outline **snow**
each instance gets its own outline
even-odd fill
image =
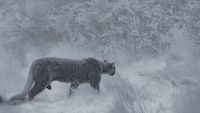
[[[84,84],[79,87],[72,98],[68,98],[69,83],[52,82],[52,90],[45,90],[32,101],[23,103],[18,105],[0,105],[0,113],[200,113],[200,102],[199,98],[200,90],[199,78],[200,42],[199,10],[200,2],[197,0],[121,0],[35,0],[20,0],[15,1],[11,0],[0,1],[0,88],[0,95],[7,99],[18,93],[23,89],[29,68],[31,64],[35,59],[43,57],[55,57],[79,59],[90,57],[96,58],[100,60],[107,60],[111,62],[116,61],[116,76],[102,75],[100,95],[87,84]]]

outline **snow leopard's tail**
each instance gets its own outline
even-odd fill
[[[32,87],[34,80],[31,70],[30,70],[27,78],[26,83],[22,92],[21,93],[10,98],[9,101],[22,100],[24,100],[25,97],[28,93]]]

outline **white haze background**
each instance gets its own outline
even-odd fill
[[[36,97],[33,101],[14,106],[4,105],[0,105],[0,113],[199,113],[200,111],[200,78],[199,74],[200,36],[200,0],[0,0],[0,95],[7,99],[18,93],[23,89],[30,65],[35,59],[50,56],[79,59],[90,57],[94,57],[102,60],[115,61],[117,71],[116,76],[102,75],[101,88],[100,94],[98,94],[87,84],[81,85],[72,98],[67,98],[69,84],[56,82],[52,83],[52,90],[46,90]]]

